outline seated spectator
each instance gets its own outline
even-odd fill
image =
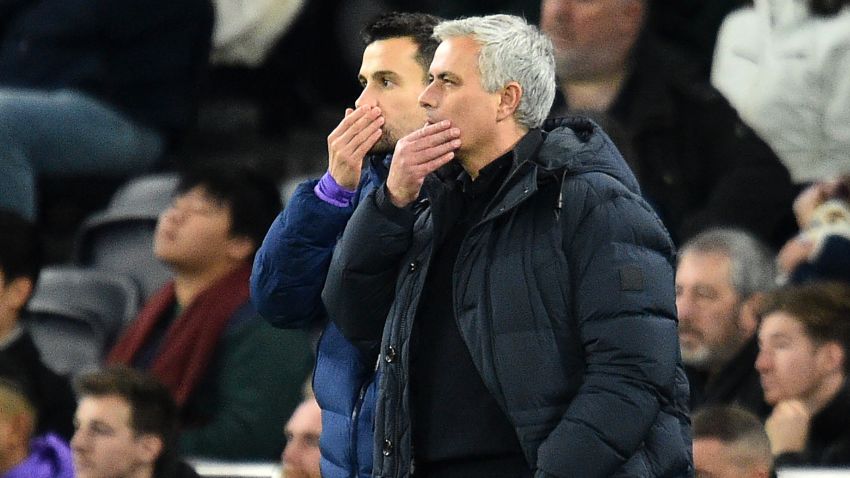
[[[0,170],[0,207],[9,208],[32,220],[37,216],[35,179],[40,175],[55,177],[92,176],[118,177],[150,168],[160,158],[170,141],[177,139],[194,118],[195,91],[208,58],[213,16],[210,0],[14,0],[0,2]]]
[[[850,0],[755,0],[753,5],[732,13],[725,20],[718,35],[711,81],[726,97],[738,111],[742,119],[768,143],[789,170],[793,181],[798,184],[804,184],[850,171]]]
[[[319,440],[322,429],[321,410],[308,382],[305,392],[305,398],[296,409],[285,426],[284,431],[286,438],[286,446],[281,457],[283,467],[282,478],[321,478],[320,464],[321,456],[319,445]]]
[[[684,245],[680,252],[676,275],[676,301],[679,319],[679,337],[682,356],[691,389],[691,411],[706,405],[738,405],[764,418],[769,412],[769,407],[764,401],[758,374],[754,366],[758,351],[756,336],[758,321],[755,306],[765,292],[772,288],[774,280],[774,260],[768,249],[750,234],[743,231],[730,229],[712,229],[699,234]]]
[[[214,0],[216,14],[213,35],[213,43],[210,58],[211,62],[216,64],[258,67],[266,58],[276,43],[296,18],[303,8],[307,0]]]
[[[14,370],[17,374],[16,379],[24,383],[31,391],[31,398],[39,418],[36,434],[40,435],[49,432],[57,433],[66,440],[70,439],[72,432],[72,419],[76,403],[69,381],[48,368],[41,359],[41,355],[29,333],[21,325],[21,315],[35,288],[41,265],[41,259],[38,234],[35,227],[15,213],[0,209],[0,366],[5,369]]]
[[[150,372],[167,386],[174,395],[180,411],[183,429],[180,445],[184,455],[229,459],[275,459],[280,454],[279,427],[298,404],[301,387],[313,361],[308,339],[305,332],[275,329],[259,317],[249,300],[248,283],[254,253],[281,207],[278,190],[273,183],[246,171],[222,171],[207,169],[182,174],[173,204],[160,215],[154,238],[154,254],[172,269],[174,278],[150,299],[110,352],[107,362],[124,364]]]
[[[770,448],[770,442],[762,424],[757,417],[745,410],[732,406],[714,406],[704,408],[694,414],[692,421],[694,438],[693,445],[694,459],[697,478],[769,478],[772,474],[773,459]]]
[[[80,401],[75,417],[75,432],[71,445],[77,478],[197,478],[198,476],[191,467],[179,460],[174,446],[177,432],[177,410],[168,390],[161,384],[149,376],[125,367],[115,367],[83,376],[75,385]]]
[[[65,442],[55,435],[51,434],[33,438],[37,417],[36,408],[21,385],[4,378],[0,378],[0,475],[4,478],[73,478],[74,472],[70,450]]]
[[[814,283],[781,289],[769,295],[762,309],[762,322],[758,331],[760,351],[755,365],[760,374],[766,401],[775,407],[765,424],[777,466],[792,465],[820,466],[825,465],[850,465],[850,390],[847,383],[850,345],[850,285],[839,283]]]
[[[801,233],[787,242],[780,252],[778,258],[778,265],[782,275],[779,281],[789,281],[795,283],[822,280],[841,280],[850,283],[850,176],[843,176],[830,180],[817,182],[804,190],[794,202],[794,210]]]
[[[767,145],[743,125],[728,102],[702,78],[699,63],[662,44],[646,25],[649,0],[609,1],[542,0],[541,27],[553,41],[561,98],[556,101],[551,114],[590,112],[604,113],[624,131],[631,154],[625,158],[638,178],[642,193],[656,210],[678,245],[710,226],[731,226],[748,229],[762,239],[778,246],[792,233],[793,225],[789,212],[794,193],[788,173]]]

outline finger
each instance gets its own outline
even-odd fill
[[[460,128],[449,128],[451,129],[441,130],[428,135],[423,136],[412,142],[413,148],[415,150],[425,150],[440,145],[455,142],[460,136]]]
[[[346,117],[351,114],[354,110],[351,108],[346,108],[344,117],[345,116]]]
[[[368,152],[377,142],[381,138],[382,134],[382,130],[378,129],[355,149],[353,154],[358,157],[364,157]]]
[[[373,121],[369,123],[362,129],[356,132],[349,140],[345,148],[353,151],[357,149],[373,135],[374,135],[376,131],[380,131],[384,123],[384,117],[380,116]],[[352,134],[356,128],[353,127],[349,130]],[[345,134],[342,139],[345,140]]]
[[[421,175],[423,177],[435,171],[452,160],[456,154],[452,151],[432,159],[427,162],[418,165],[414,167],[417,175]]]
[[[347,114],[333,131],[330,136],[335,137],[341,137],[359,121],[370,114],[370,113],[376,117],[380,115],[380,110],[369,106],[361,106],[351,111],[351,113]],[[349,137],[346,142],[351,139]],[[351,109],[348,107],[347,111]],[[372,111],[376,109],[379,111]]]
[[[461,140],[457,139],[453,139],[447,142],[441,143],[419,151],[420,158],[428,158],[421,161],[428,161],[441,156],[449,152],[452,152],[458,149],[461,145]]]
[[[428,136],[447,129],[450,128],[451,124],[449,120],[445,120],[438,123],[432,124],[427,124],[423,127],[414,131],[406,136],[405,139],[410,142],[417,140],[425,136]]]
[[[343,131],[340,137],[342,145],[350,145],[352,148],[357,146],[364,136],[361,136],[359,142],[356,138],[366,129],[365,137],[368,137],[374,129],[383,125],[384,119],[380,112],[380,108],[374,108],[356,120],[347,130]]]

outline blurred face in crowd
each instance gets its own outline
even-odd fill
[[[727,255],[719,253],[706,253],[691,251],[682,255],[677,268],[675,283],[676,289],[676,302],[679,320],[679,338],[683,361],[687,365],[705,369],[721,366],[731,359],[750,336],[739,328],[739,317],[742,299],[733,287],[731,279],[731,261]]]
[[[366,47],[358,77],[363,90],[355,102],[355,106],[376,106],[380,108],[385,121],[382,136],[372,148],[369,153],[388,153],[392,152],[398,139],[421,127],[425,120],[425,113],[419,106],[417,99],[425,86],[426,72],[422,65],[416,60],[418,49],[417,44],[409,37],[397,37],[372,42]]]
[[[201,271],[225,263],[238,262],[250,255],[252,248],[248,239],[231,235],[231,218],[229,206],[221,203],[207,193],[204,188],[199,186],[177,196],[168,208],[160,214],[154,238],[154,252],[156,257],[175,269],[187,271]]]
[[[555,50],[556,65],[558,77],[562,80],[587,80],[624,69],[629,52],[642,26],[644,10],[643,0],[543,0],[541,4],[541,28],[552,40]]]
[[[147,434],[137,434],[131,427],[131,407],[127,401],[116,395],[86,396],[81,399],[75,415],[75,432],[71,442],[74,464],[77,478],[149,478],[153,475],[154,464],[162,449],[162,441],[157,437]]]
[[[0,339],[4,338],[16,328],[21,313],[33,291],[33,285],[32,280],[26,277],[20,277],[10,280],[7,279],[5,274],[0,268]]]
[[[472,37],[466,36],[448,37],[441,42],[436,51],[429,71],[430,83],[420,97],[420,102],[427,112],[428,122],[432,124],[445,120],[450,120],[452,127],[459,128],[461,145],[456,153],[459,158],[466,159],[477,156],[488,147],[495,143],[496,127],[500,98],[500,92],[489,93],[483,88],[478,59],[480,47]]]
[[[747,450],[740,449],[744,444],[727,443],[712,437],[698,437],[693,440],[693,454],[696,478],[768,478],[770,474],[770,465],[756,461]]]
[[[843,375],[843,353],[840,346],[834,342],[819,343],[811,339],[807,334],[802,323],[794,317],[784,312],[773,312],[764,317],[758,333],[760,350],[755,365],[760,375],[766,402],[772,405],[784,400],[799,400],[810,404],[823,402],[821,396],[828,381]],[[836,358],[836,352],[841,356]]]
[[[287,441],[282,457],[283,465],[283,478],[321,478],[320,469],[320,453],[319,442],[321,431],[321,410],[315,399],[311,398],[301,403],[286,425],[284,430]]]
[[[29,452],[29,442],[34,429],[34,411],[31,404],[19,393],[0,381],[0,476],[5,476],[6,472],[22,463],[26,458]]]

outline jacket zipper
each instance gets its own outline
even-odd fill
[[[374,374],[372,379],[361,384],[357,399],[354,405],[351,417],[352,423],[350,439],[350,443],[352,444],[352,459],[353,467],[351,473],[351,478],[359,478],[359,470],[357,438],[358,420],[368,387],[374,378]]]

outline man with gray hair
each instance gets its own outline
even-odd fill
[[[554,96],[554,62],[550,40],[517,16],[496,15],[443,22],[434,29],[440,44],[429,69],[430,82],[419,99],[428,116],[428,124],[398,141],[386,183],[361,202],[337,247],[324,292],[325,306],[344,335],[378,362],[381,373],[376,410],[374,474],[379,477],[556,477],[685,476],[692,474],[686,381],[679,354],[676,330],[671,241],[650,207],[641,199],[637,182],[606,135],[594,124],[581,118],[543,123]]]
[[[676,300],[679,317],[679,338],[682,355],[691,388],[691,409],[695,410],[704,405],[737,404],[764,419],[771,409],[764,401],[759,376],[754,366],[758,350],[755,335],[758,327],[757,306],[762,297],[774,284],[775,269],[773,257],[768,248],[749,233],[737,229],[717,228],[702,232],[684,245],[680,252],[676,278]]]

